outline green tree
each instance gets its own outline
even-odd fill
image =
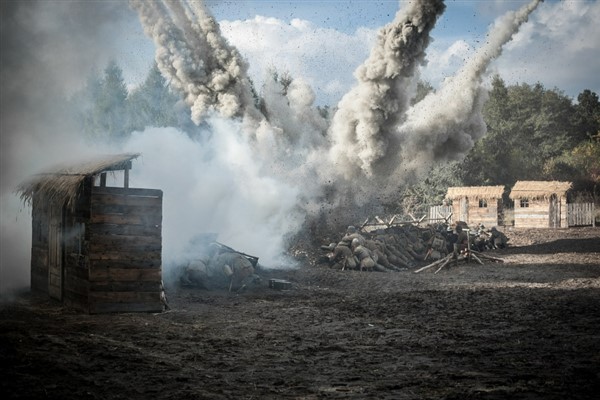
[[[179,96],[171,91],[166,80],[160,72],[155,63],[150,70],[144,82],[137,88],[132,91],[127,99],[128,108],[127,111],[127,131],[142,130],[149,126],[161,127],[172,126],[178,126],[178,113],[176,106]]]
[[[124,82],[122,70],[115,61],[110,61],[104,71],[104,78],[102,82],[101,90],[98,96],[95,109],[101,128],[105,132],[107,140],[123,140],[129,132],[126,131],[126,101],[128,93]]]
[[[588,89],[586,89],[577,96],[578,103],[575,107],[575,125],[578,127],[573,136],[579,141],[598,135],[600,131],[600,103],[598,95]]]
[[[92,71],[88,77],[86,83],[82,89],[74,94],[70,99],[70,107],[76,124],[87,139],[93,140],[97,139],[101,130],[101,125],[100,114],[97,110],[97,102],[102,91],[102,80],[97,71]]]
[[[545,179],[544,166],[547,161],[578,145],[572,134],[577,128],[573,123],[574,108],[571,99],[558,90],[547,90],[539,83],[533,85],[523,84],[507,87],[501,77],[497,76],[493,78],[489,99],[484,107],[484,117],[488,130],[487,134],[478,142],[467,156],[461,170],[462,179],[469,185],[512,184],[517,180],[530,180]]]

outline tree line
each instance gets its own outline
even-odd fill
[[[508,85],[498,74],[492,79],[489,97],[484,106],[483,113],[488,133],[476,143],[464,160],[434,166],[424,180],[399,188],[400,203],[395,207],[408,208],[417,204],[427,205],[440,204],[449,186],[513,185],[517,180],[561,180],[574,182],[576,191],[587,195],[589,201],[593,199],[597,204],[600,199],[600,102],[597,94],[587,89],[578,94],[576,102],[557,88],[547,89],[541,83]],[[199,130],[191,121],[189,108],[183,103],[179,94],[175,93],[154,64],[142,84],[129,91],[125,83],[122,69],[112,60],[101,73],[91,73],[84,87],[70,98],[75,122],[82,133],[92,140],[123,141],[134,131],[140,131],[149,126],[160,127],[175,127],[193,136]],[[434,89],[428,82],[420,82],[413,103],[417,102]],[[282,91],[292,82],[292,77],[272,71],[272,78],[277,82],[282,81]],[[264,104],[260,92],[252,87],[258,109]],[[333,112],[326,106],[318,109],[327,119]]]

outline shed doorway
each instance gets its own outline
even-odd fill
[[[459,221],[463,221],[468,223],[468,198],[466,197],[462,197],[459,201]]]
[[[50,297],[62,301],[63,289],[63,248],[62,244],[63,218],[62,207],[53,203],[49,206],[48,245],[48,292]]]
[[[549,205],[549,228],[556,228],[560,227],[561,216],[560,209],[560,204],[558,198],[556,194],[552,194],[550,198]]]

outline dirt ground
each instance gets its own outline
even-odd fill
[[[433,268],[416,274],[413,270],[392,273],[337,271],[309,264],[297,269],[263,271],[263,284],[241,294],[166,287],[171,310],[156,314],[81,315],[47,299],[26,294],[0,305],[0,392],[3,398],[52,399],[372,399],[592,399],[600,393],[600,228],[579,228],[566,230],[508,231],[511,248],[487,253],[504,258],[505,263],[465,264],[435,272]],[[291,290],[269,289],[269,278],[285,279],[293,283]]]

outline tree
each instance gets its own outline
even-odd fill
[[[110,61],[104,71],[104,78],[102,82],[101,90],[97,99],[96,108],[96,116],[100,122],[101,129],[105,132],[107,140],[123,140],[129,132],[126,132],[126,101],[128,93],[123,77],[121,68],[117,65],[115,61]]]
[[[466,158],[461,171],[461,175],[466,184],[473,185],[504,184],[512,184],[517,180],[532,180],[545,179],[544,164],[551,159],[576,146],[578,142],[574,140],[572,132],[577,129],[573,123],[574,107],[571,100],[557,89],[547,90],[539,83],[533,85],[523,84],[507,87],[499,76],[493,78],[489,99],[484,107],[484,116],[488,129],[486,136],[479,140]]]
[[[155,63],[150,70],[144,82],[137,88],[132,91],[127,100],[128,105],[127,122],[127,131],[142,130],[149,126],[162,127],[178,125],[176,106],[179,96],[171,91],[166,80],[163,76]]]
[[[575,107],[575,125],[578,127],[573,136],[579,141],[596,136],[600,131],[600,104],[598,94],[587,89],[577,96],[578,103]]]
[[[75,121],[81,131],[87,139],[93,140],[98,139],[99,132],[101,131],[101,125],[100,116],[97,110],[97,102],[102,91],[102,80],[97,71],[92,71],[88,77],[85,86],[79,91],[74,94],[69,101]]]

